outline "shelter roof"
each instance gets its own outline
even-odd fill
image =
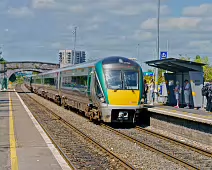
[[[202,73],[203,69],[202,66],[206,65],[207,64],[200,63],[189,61],[173,58],[169,58],[167,59],[157,60],[153,60],[145,62],[147,64],[150,66],[165,70],[173,72],[182,72],[197,71],[201,71]]]

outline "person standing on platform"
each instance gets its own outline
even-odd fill
[[[183,81],[185,82],[184,91],[184,97],[186,105],[186,107],[184,108],[189,109],[190,107],[190,92],[191,94],[190,84],[188,80]]]
[[[202,92],[202,96],[205,96],[206,98],[207,103],[206,106],[206,111],[208,111],[210,102],[209,99],[209,89],[210,83],[207,83],[204,87],[203,85]]]
[[[144,104],[147,104],[147,97],[148,89],[148,85],[146,80],[144,80]]]
[[[177,103],[177,105],[173,107],[178,108],[179,108],[179,104],[181,89],[179,83],[179,81],[176,81],[176,86],[174,90],[175,96]]]
[[[208,84],[207,92],[208,90],[207,95],[208,95],[207,98],[207,104],[206,111],[208,112],[212,112],[212,81],[211,80],[209,86]]]
[[[151,101],[151,105],[154,105],[155,97],[155,91],[154,93],[155,89],[155,83],[153,79],[152,78],[150,85],[150,95]]]

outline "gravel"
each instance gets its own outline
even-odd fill
[[[185,138],[181,136],[179,136],[167,131],[158,129],[151,126],[147,126],[149,127],[145,127],[145,129],[148,129],[157,133],[167,136],[180,141],[184,142],[197,147],[200,148],[201,148],[208,151],[212,151],[212,145],[208,145],[198,142],[191,140],[187,138]]]
[[[189,163],[193,165],[199,169],[201,168],[204,169],[210,169],[212,166],[212,158],[201,154],[195,151],[190,150],[185,147],[174,144],[166,140],[162,139],[161,139],[150,134],[148,134],[142,131],[140,131],[136,129],[119,129],[119,131],[140,141],[155,148],[159,149],[159,150],[172,155],[173,156],[179,159]]]
[[[99,126],[78,115],[77,114],[70,111],[66,110],[47,100],[42,98],[42,97],[32,94],[32,97],[56,113],[64,119],[72,124],[94,139],[102,145],[108,149],[109,149],[114,153],[124,159],[128,160],[130,164],[134,166],[139,169],[171,169],[182,169],[186,169],[185,168],[164,158],[160,155],[136,145],[136,144],[125,139]]]
[[[23,94],[20,95],[33,114],[39,122],[41,124],[54,140],[60,147],[69,159],[76,169],[86,169],[84,170],[91,169],[119,169],[124,167],[120,165],[121,164],[115,162],[114,160],[107,156],[105,152],[100,151],[100,149],[86,140],[80,135],[62,123],[53,116],[45,109],[42,108],[44,107],[39,107],[40,105],[36,103],[32,104],[34,101]]]

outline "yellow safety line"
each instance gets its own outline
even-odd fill
[[[16,152],[16,143],[14,131],[14,121],[13,116],[12,105],[12,101],[10,96],[10,92],[9,95],[9,103],[10,117],[9,115],[10,119],[9,118],[10,122],[9,120],[10,124],[10,148],[11,164],[11,170],[16,170],[20,169],[18,167],[18,160]]]

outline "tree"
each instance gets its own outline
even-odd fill
[[[159,69],[158,72],[158,84],[160,84],[164,82],[165,82],[164,74],[165,70]]]
[[[203,66],[203,70],[206,83],[207,82],[212,80],[212,66],[210,64],[208,56],[202,57],[198,55],[196,56],[194,61],[198,63],[202,63],[207,65]]]
[[[6,64],[6,60],[4,58],[0,58],[0,64]]]
[[[202,57],[198,55],[197,55],[194,60],[194,62],[206,64],[207,65],[203,66],[204,77],[206,82],[211,81],[212,79],[212,65],[211,67],[210,62],[208,56]],[[190,58],[188,57],[181,57],[180,59],[188,61],[190,61]]]
[[[187,56],[183,56],[182,54],[179,54],[181,60],[183,60],[190,61],[191,59],[191,58]]]

